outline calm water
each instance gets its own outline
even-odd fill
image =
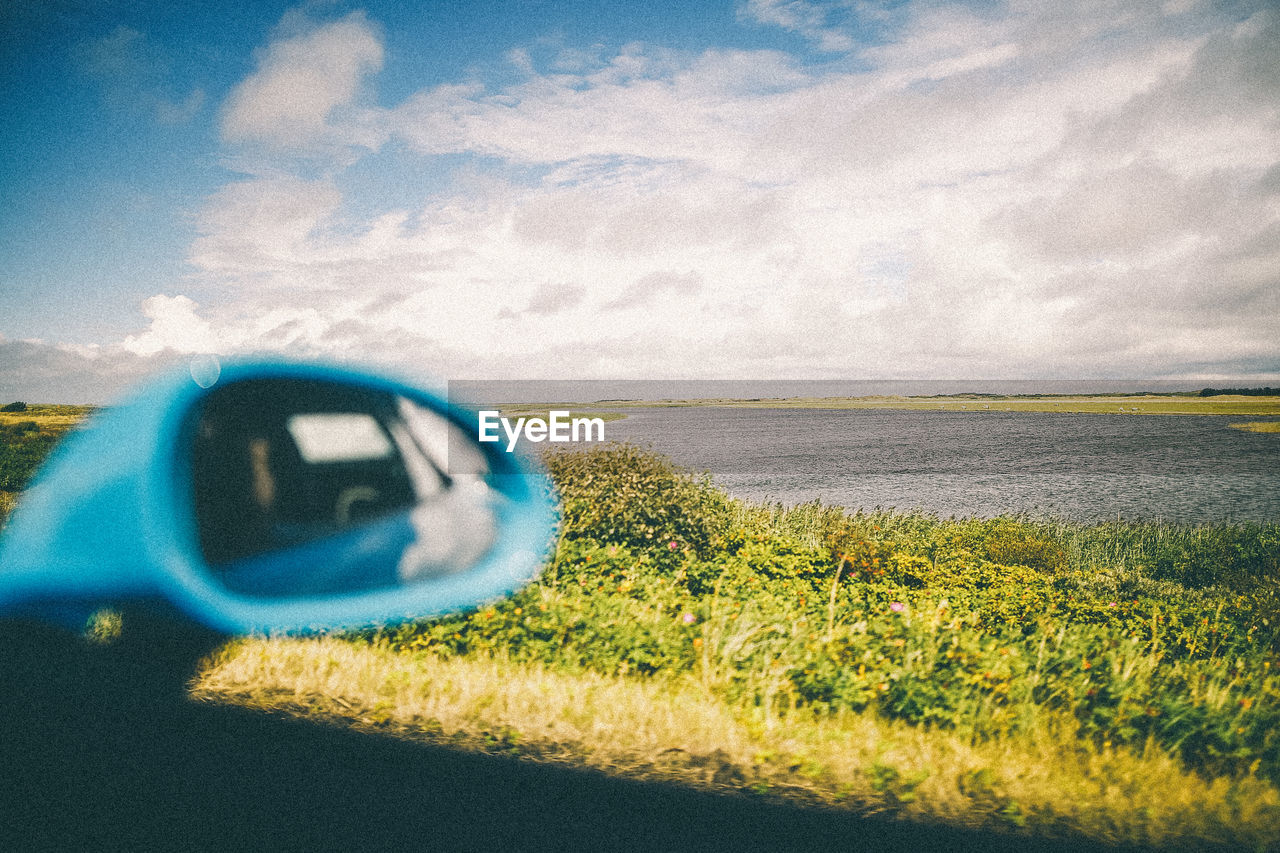
[[[627,419],[606,424],[607,438],[652,446],[682,465],[709,473],[735,496],[793,503],[815,499],[852,508],[921,508],[944,516],[991,515],[1007,512],[1033,512],[1071,519],[1156,518],[1186,522],[1229,520],[1280,521],[1280,435],[1249,433],[1229,428],[1228,424],[1253,418],[1210,416],[1134,416],[1048,413],[662,408],[629,412]]]

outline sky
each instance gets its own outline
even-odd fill
[[[143,375],[212,354],[271,353],[381,365],[421,379],[932,379],[1141,378],[1264,384],[1280,379],[1280,10],[1270,0],[983,0],[979,2],[807,0],[400,3],[8,0],[0,15],[0,401],[103,402]]]

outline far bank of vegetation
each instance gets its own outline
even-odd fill
[[[609,408],[698,407],[856,410],[863,409],[891,409],[929,411],[1006,412],[1171,415],[1244,415],[1260,417],[1280,416],[1280,395],[1201,396],[1193,391],[1179,394],[1018,395],[970,394],[927,396],[809,397],[742,399],[729,398],[610,402]]]
[[[528,417],[538,417],[545,420],[549,419],[551,411],[567,411],[566,418],[571,419],[587,418],[592,419],[598,418],[604,422],[608,422],[625,419],[627,414],[621,412],[569,409],[568,404],[563,408],[557,408],[555,404],[548,405],[524,405],[504,406],[500,407],[501,415],[509,418]]]
[[[1280,397],[1280,388],[1264,387],[1259,388],[1239,388],[1221,389],[1207,388],[1203,389],[1199,392],[1199,396],[1203,397],[1222,396],[1273,396]]]
[[[301,640],[244,640],[228,648],[196,687],[196,695],[334,720],[423,739],[731,791],[1040,837],[1189,848],[1210,844],[1263,848],[1280,842],[1280,524],[1176,526],[1153,522],[1083,525],[1029,518],[944,520],[918,513],[852,513],[814,503],[791,508],[744,504],[649,452],[617,446],[547,456],[564,503],[561,537],[541,579],[517,595],[467,614],[346,636]]]

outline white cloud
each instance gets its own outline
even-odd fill
[[[142,312],[150,321],[150,325],[144,333],[127,337],[121,345],[124,349],[136,355],[151,356],[165,350],[171,350],[177,353],[215,353],[220,349],[219,342],[207,323],[196,314],[197,304],[187,296],[177,296],[155,295],[142,302]]]
[[[889,28],[882,46],[857,52],[858,66],[811,67],[783,53],[709,50],[694,56],[633,44],[610,56],[580,50],[541,63],[533,50],[509,53],[519,79],[499,88],[466,79],[421,91],[393,109],[367,115],[369,138],[398,138],[418,158],[463,154],[478,158],[421,206],[367,212],[336,173],[321,179],[266,176],[231,184],[208,200],[190,256],[201,293],[233,288],[237,298],[201,313],[220,345],[369,356],[479,375],[576,371],[576,375],[867,376],[1143,376],[1280,366],[1280,85],[1274,63],[1279,15],[1265,8],[1241,22],[1205,6],[1100,3],[1091,12],[1047,0],[1022,0],[980,12],[947,5],[914,6]],[[275,45],[229,106],[228,123],[249,92],[272,92],[293,65],[314,70],[299,50],[307,38],[332,47],[342,84],[304,85],[299,132],[309,138],[341,133],[337,117],[374,63],[372,28],[357,16]],[[868,15],[866,9],[752,3],[749,14],[819,40],[841,15]],[[285,111],[265,108],[248,124],[257,138],[286,143]],[[134,341],[137,351],[163,345],[168,335],[155,319]],[[169,320],[200,318],[166,302]]]
[[[302,271],[317,260],[318,243],[313,239],[341,204],[341,195],[330,181],[309,181],[288,177],[264,177],[227,184],[210,198],[197,219],[200,236],[191,247],[190,262],[203,269],[224,276],[224,281],[242,286],[251,285],[282,271]],[[305,286],[305,280],[297,280],[294,285]]]
[[[656,272],[645,276],[631,284],[616,298],[608,302],[604,307],[610,309],[643,308],[652,306],[654,302],[665,294],[687,295],[696,293],[703,288],[699,275],[692,273],[684,274]]]
[[[736,169],[753,133],[775,118],[778,94],[806,84],[811,80],[784,56],[775,52],[710,51],[692,60],[631,44],[605,63],[577,74],[555,73],[538,76],[498,92],[488,92],[473,84],[445,85],[413,96],[389,116],[389,128],[425,154],[476,153],[522,163],[558,163],[616,157],[704,162],[715,168]]]
[[[832,17],[854,5],[848,2],[815,2],[811,0],[747,0],[740,10],[740,16],[761,24],[780,27],[812,41],[817,49],[826,52],[839,52],[851,50],[856,44],[849,33],[831,21]]]
[[[365,76],[382,69],[383,51],[381,40],[363,14],[358,12],[339,20],[272,43],[265,51],[254,74],[242,81],[229,97],[223,117],[222,133],[231,142],[260,142],[291,149],[306,148],[324,143],[374,144],[367,128],[368,113],[351,112]]]

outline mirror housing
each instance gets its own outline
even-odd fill
[[[195,620],[224,633],[293,633],[357,627],[434,616],[471,607],[512,592],[534,578],[547,553],[557,516],[554,489],[535,463],[492,444],[479,444],[476,414],[450,406],[443,396],[378,374],[339,366],[264,359],[224,363],[218,381],[207,389],[185,369],[150,383],[123,402],[101,412],[65,438],[21,500],[0,537],[0,616],[33,606],[87,610],[119,601],[159,600]],[[202,551],[195,507],[192,467],[193,415],[216,390],[237,383],[262,380],[315,383],[404,399],[459,426],[488,461],[488,486],[503,499],[496,504],[492,540],[471,565],[427,575],[411,583],[329,593],[246,595],[222,582]],[[257,562],[284,573],[285,580],[300,562],[286,550],[256,556]]]

